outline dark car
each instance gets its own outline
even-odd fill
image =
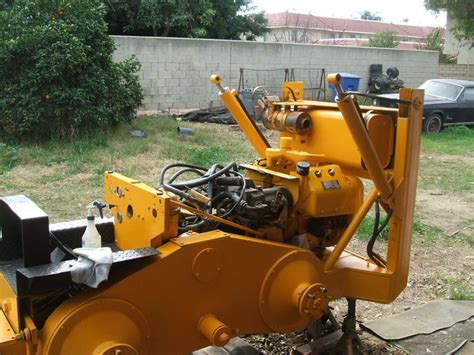
[[[474,125],[474,82],[470,81],[450,79],[433,79],[425,82],[419,88],[425,90],[424,104],[423,131],[430,133],[438,133],[443,127],[453,125]],[[383,100],[383,98],[394,98],[398,99],[398,94],[387,94],[378,96],[381,98],[374,101],[374,105],[389,107],[393,107],[393,102]]]

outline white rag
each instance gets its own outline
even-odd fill
[[[108,276],[113,260],[112,250],[108,247],[104,247],[102,248],[77,248],[72,251],[79,256],[77,260],[72,261],[73,265],[72,272],[71,270],[72,281],[76,283],[84,284],[96,289],[101,282],[107,280]]]

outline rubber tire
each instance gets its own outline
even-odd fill
[[[423,125],[423,131],[430,134],[434,133],[438,133],[442,130],[443,124],[443,119],[441,115],[437,113],[434,113],[424,120]]]
[[[397,67],[389,67],[386,72],[389,77],[393,79],[396,79],[399,75],[399,71]]]

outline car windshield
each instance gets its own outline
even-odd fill
[[[462,89],[462,87],[452,84],[444,82],[434,81],[429,80],[424,83],[420,86],[420,89],[424,89],[426,95],[436,96],[439,97],[444,98],[455,101]]]

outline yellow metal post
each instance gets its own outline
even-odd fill
[[[235,94],[228,88],[224,88],[221,83],[220,75],[211,75],[210,81],[216,85],[220,90],[219,94],[224,104],[240,126],[242,130],[249,140],[260,157],[265,157],[266,148],[271,148],[266,139],[262,134],[254,122],[245,111]]]

